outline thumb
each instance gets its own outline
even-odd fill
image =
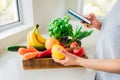
[[[88,19],[90,19],[90,20],[96,17],[95,16],[95,15],[91,13],[91,14],[88,15]]]
[[[62,53],[63,55],[68,56],[69,53],[66,51],[59,48],[58,51]]]

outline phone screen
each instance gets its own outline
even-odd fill
[[[72,9],[68,9],[68,13],[71,15],[75,18],[82,21],[83,22],[90,24],[91,24],[91,21],[87,19],[73,10]]]

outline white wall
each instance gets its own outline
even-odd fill
[[[74,10],[77,11],[77,4],[78,0],[65,0],[65,15],[67,11],[68,8],[69,10],[69,8]]]
[[[68,8],[73,8],[71,9],[77,10],[77,0],[33,0],[33,9],[34,13],[33,11],[34,15],[34,21],[35,25],[36,23],[40,24],[41,27],[40,30],[42,32],[47,30],[47,26],[50,21],[58,17],[63,17],[65,15],[66,11]]]

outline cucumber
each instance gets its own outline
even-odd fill
[[[18,51],[19,48],[27,48],[27,46],[22,45],[24,46],[15,45],[17,46],[8,46],[7,49],[9,51],[14,51],[14,52]],[[45,46],[35,46],[33,47],[40,51],[42,51],[46,50]]]
[[[42,51],[46,50],[45,46],[35,46],[33,47],[40,51]]]
[[[18,51],[19,48],[26,48],[28,46],[8,46],[7,49],[9,51]]]

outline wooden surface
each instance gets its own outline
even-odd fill
[[[52,58],[38,58],[34,59],[28,60],[23,60],[23,69],[26,70],[39,69],[44,69],[57,68],[64,68],[77,67],[83,67],[81,66],[64,66],[60,64],[55,62]],[[85,55],[83,57],[85,58],[89,58]]]

